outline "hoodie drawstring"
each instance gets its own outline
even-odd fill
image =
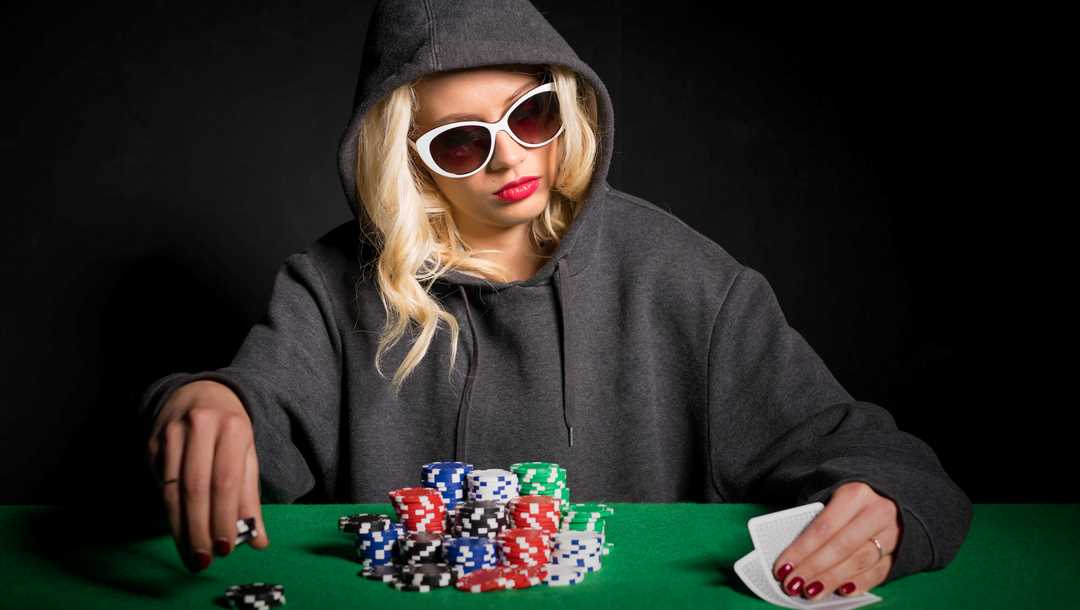
[[[459,404],[455,442],[455,461],[467,461],[468,420],[473,383],[478,373],[479,363],[479,347],[478,336],[472,317],[465,287],[459,284],[458,289],[462,297],[472,340],[472,348],[464,387]],[[569,447],[573,447],[574,439],[574,428],[572,420],[572,408],[571,381],[569,377],[574,368],[567,365],[569,355],[566,345],[567,330],[566,319],[566,303],[569,299],[568,290],[568,283],[564,283],[561,272],[563,260],[559,259],[556,263],[553,280],[553,284],[558,295],[561,357],[562,367],[562,407],[564,423],[567,430]]]

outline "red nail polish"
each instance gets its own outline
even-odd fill
[[[215,555],[220,556],[226,556],[230,552],[231,548],[229,541],[219,538],[214,541],[213,549]]]
[[[787,586],[787,591],[789,595],[797,595],[801,589],[804,582],[803,577],[796,577],[790,581]]]
[[[815,596],[820,593],[823,588],[823,584],[819,581],[814,581],[809,585],[805,588],[804,593],[805,597],[810,598]]]
[[[841,595],[849,595],[853,592],[855,588],[855,584],[851,582],[847,582],[840,587],[837,592]]]
[[[195,572],[201,571],[207,568],[210,564],[212,560],[211,556],[207,553],[203,551],[196,551],[193,555]]]
[[[793,569],[793,565],[789,562],[782,565],[778,572],[776,576],[777,580],[782,582],[786,577]]]

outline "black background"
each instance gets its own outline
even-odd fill
[[[1068,271],[1054,276],[1048,267],[1068,250],[1068,197],[1046,186],[1068,166],[1044,144],[1061,139],[1049,86],[1067,75],[1053,71],[1052,37],[1010,16],[936,12],[736,15],[680,1],[647,7],[610,2],[537,2],[537,6],[604,80],[615,100],[617,149],[608,181],[671,211],[770,279],[790,323],[803,334],[853,396],[888,407],[900,427],[930,443],[955,481],[977,502],[1077,501],[1076,487],[1063,484],[1072,458],[1069,396],[1071,328]],[[349,114],[370,2],[224,4],[202,9],[187,4],[15,9],[4,27],[8,81],[4,104],[3,337],[0,503],[102,503],[132,507],[156,501],[142,462],[144,445],[131,418],[143,388],[162,374],[224,367],[266,304],[274,272],[283,260],[350,216],[336,171],[336,149]]]

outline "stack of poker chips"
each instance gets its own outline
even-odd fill
[[[500,555],[504,566],[512,565],[529,567],[546,565],[552,560],[551,536],[541,530],[529,528],[512,528],[506,530],[499,535],[498,539]]]
[[[258,531],[255,527],[256,522],[254,517],[239,519],[236,524],[237,530],[237,536],[234,542],[234,547],[248,542],[258,536]]]
[[[474,501],[470,500],[459,505],[455,513],[455,520],[451,532],[454,536],[473,538],[485,538],[493,540],[508,526],[507,512],[504,504],[494,501]]]
[[[459,503],[465,500],[466,480],[466,475],[473,470],[473,465],[461,462],[447,461],[430,463],[422,466],[421,481],[422,486],[438,490],[442,496],[447,509],[452,511]]]
[[[396,578],[389,582],[399,591],[428,592],[434,589],[450,586],[453,581],[453,574],[449,566],[445,563],[422,563],[402,565]]]
[[[561,527],[562,531],[594,531],[602,534],[605,530],[606,519],[614,515],[614,510],[611,506],[601,503],[578,503],[568,505],[563,517]]]
[[[487,469],[483,470],[472,470],[466,475],[468,490],[468,498],[472,501],[490,501],[505,503],[519,495],[518,490],[519,481],[517,475],[509,471],[500,469]]]
[[[601,542],[605,537],[606,519],[614,515],[614,508],[607,504],[601,503],[575,503],[567,506],[560,528],[561,531],[588,531],[600,533]],[[613,544],[608,542],[603,542],[602,555],[608,555]]]
[[[440,492],[436,489],[424,487],[408,487],[393,490],[388,493],[395,511],[407,532],[423,532],[442,533],[446,528],[447,512],[445,502]]]
[[[549,496],[560,500],[560,505],[564,510],[570,499],[570,490],[567,484],[567,477],[566,470],[557,464],[546,462],[525,462],[512,464],[510,470],[517,476],[519,483],[519,495],[540,495]]]
[[[549,534],[557,532],[560,527],[560,501],[550,496],[532,495],[523,495],[509,501],[507,505],[511,527],[537,529]]]
[[[258,610],[280,606],[286,603],[283,586],[278,584],[256,583],[230,586],[225,592],[225,596],[232,607],[242,610]]]
[[[398,590],[425,592],[455,584],[459,590],[475,592],[525,588],[541,584],[563,586],[581,583],[588,573],[601,569],[601,556],[608,554],[611,544],[604,542],[606,520],[615,513],[611,507],[602,503],[570,503],[565,469],[555,463],[527,462],[512,464],[509,470],[494,469],[478,470],[463,462],[442,461],[422,465],[420,487],[407,487],[387,492],[400,522],[395,523],[391,516],[362,514],[340,517],[338,526],[341,531],[357,533],[357,552],[365,566],[359,575],[386,582]]]
[[[554,535],[552,539],[552,551],[550,563],[555,566],[561,566],[591,573],[601,569],[601,558],[604,547],[603,535],[597,532],[584,532],[564,531]]]
[[[365,530],[358,530],[356,537],[356,553],[365,568],[391,564],[397,556],[397,541],[404,536],[403,527],[398,523],[393,523],[388,519],[374,522]]]
[[[455,518],[456,507],[466,499],[466,475],[473,470],[473,466],[464,462],[450,461],[428,463],[422,466],[421,475],[421,486],[438,490],[442,496],[447,510],[447,517],[446,530],[451,528]]]
[[[398,562],[407,565],[417,565],[425,563],[441,563],[443,559],[443,539],[442,535],[429,532],[413,532],[398,540]]]
[[[498,566],[497,547],[495,541],[489,538],[461,537],[446,537],[443,542],[443,550],[445,559],[458,578],[479,569],[490,568]]]

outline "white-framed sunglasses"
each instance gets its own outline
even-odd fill
[[[512,105],[498,122],[472,121],[454,122],[434,128],[426,132],[414,141],[409,139],[410,145],[433,172],[448,178],[465,178],[478,172],[489,162],[493,154],[496,136],[499,131],[505,131],[519,144],[528,148],[537,148],[548,144],[562,133],[564,128],[559,110],[558,100],[553,83],[547,82],[524,94]]]

